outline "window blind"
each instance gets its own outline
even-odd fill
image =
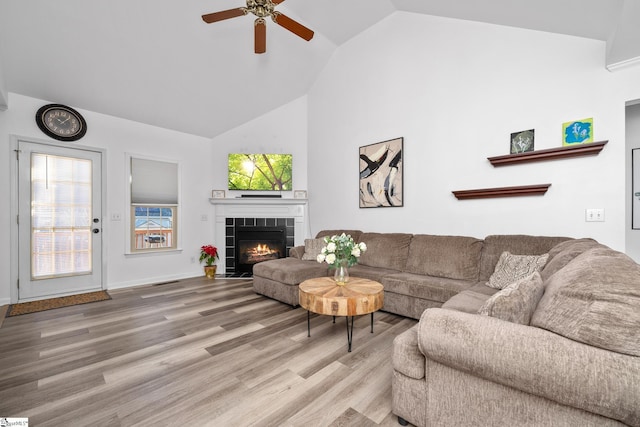
[[[131,157],[131,204],[139,204],[178,205],[178,164],[174,163],[136,158]]]

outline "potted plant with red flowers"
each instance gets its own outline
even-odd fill
[[[210,279],[214,279],[215,277],[217,266],[214,264],[217,259],[219,259],[218,251],[216,247],[211,245],[206,245],[201,247],[200,262],[205,261],[206,263],[204,269],[206,277]]]

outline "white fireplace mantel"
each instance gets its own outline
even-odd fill
[[[308,202],[308,199],[278,198],[252,198],[209,198],[210,203],[217,206],[219,205],[232,206],[284,206],[291,205],[306,206]]]
[[[214,229],[216,241],[224,242],[226,234],[226,218],[294,218],[295,222],[294,229],[294,242],[296,246],[304,245],[304,240],[310,237],[310,233],[308,217],[308,199],[278,198],[210,198],[209,201],[215,208],[215,224]],[[226,271],[226,263],[222,255],[218,263],[221,271]]]

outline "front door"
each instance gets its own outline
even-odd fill
[[[18,301],[27,301],[98,290],[102,289],[102,156],[101,152],[33,142],[18,141],[18,212],[19,264]]]

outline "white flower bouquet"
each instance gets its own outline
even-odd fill
[[[342,265],[348,267],[357,264],[359,256],[368,249],[364,242],[356,243],[351,236],[344,233],[341,234],[323,238],[326,244],[322,249],[321,252],[317,257],[317,262],[321,263],[326,262],[329,266],[329,268],[336,268]]]

